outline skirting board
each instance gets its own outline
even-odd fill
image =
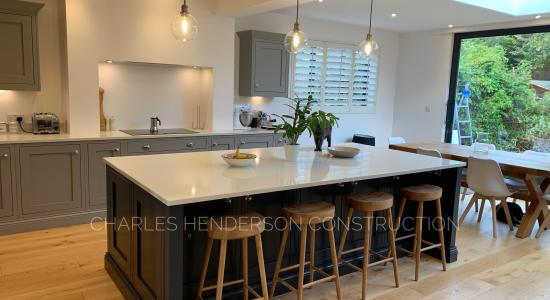
[[[106,210],[97,210],[95,211],[91,211],[54,216],[35,218],[37,219],[20,220],[2,223],[0,223],[0,235],[4,235],[51,228],[67,226],[90,223],[94,217],[105,221]]]

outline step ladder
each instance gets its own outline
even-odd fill
[[[473,145],[473,134],[471,124],[471,116],[470,112],[469,101],[471,96],[471,92],[469,89],[470,83],[466,83],[464,89],[461,94],[461,98],[455,106],[454,127],[457,131],[458,137],[458,141],[460,145]]]

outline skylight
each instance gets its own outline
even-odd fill
[[[550,11],[550,0],[454,0],[454,1],[463,3],[488,9],[511,15],[518,16],[531,15],[549,13]]]

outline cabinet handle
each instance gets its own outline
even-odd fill
[[[232,199],[230,198],[228,198],[224,200],[225,204],[232,204]]]
[[[1,155],[3,156],[1,157],[6,158],[10,156],[6,153],[5,153]]]
[[[260,87],[260,85],[261,84],[257,83],[256,82],[255,87]]]
[[[248,195],[244,197],[244,200],[248,202],[252,201],[252,196]]]
[[[152,147],[148,144],[144,145],[142,148],[145,150],[150,150],[151,148]]]
[[[283,143],[285,141],[281,139],[277,142],[279,143]]]
[[[341,188],[345,187],[345,184],[344,183],[340,183],[336,185]]]
[[[246,141],[243,140],[239,143],[242,145],[246,144]]]
[[[212,147],[217,147],[218,145],[218,143],[214,143],[213,142]]]
[[[79,150],[75,150],[72,152],[76,155],[78,155],[79,154]]]
[[[356,181],[352,182],[353,187],[354,186],[356,186],[360,183]]]
[[[194,146],[193,142],[188,143],[186,146],[189,147],[193,147]]]
[[[120,149],[118,148],[114,148],[113,151],[116,152],[120,152]]]

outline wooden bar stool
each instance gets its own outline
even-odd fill
[[[265,224],[264,217],[258,214],[251,214],[236,216],[227,216],[215,218],[210,218],[208,226],[208,240],[202,266],[199,285],[197,295],[197,299],[202,299],[203,292],[216,289],[216,300],[222,300],[222,295],[223,287],[243,283],[243,299],[248,299],[249,293],[252,293],[258,299],[268,300],[268,291],[262,246],[261,235],[265,228]],[[235,240],[240,238],[242,242],[243,279],[225,283],[223,282],[227,247],[228,240]],[[248,238],[255,237],[256,247],[262,292],[262,296],[248,286]],[[221,244],[220,249],[217,279],[217,284],[208,287],[204,287],[212,246],[214,240],[219,240]]]
[[[420,276],[420,257],[422,252],[435,248],[439,248],[441,252],[441,260],[443,271],[446,271],[446,261],[444,237],[443,231],[444,227],[441,206],[442,188],[437,186],[426,184],[422,185],[406,187],[401,189],[401,201],[394,227],[396,236],[398,231],[405,206],[407,200],[415,201],[418,205],[417,210],[415,233],[394,239],[397,241],[409,238],[414,237],[414,241],[413,252],[402,248],[402,251],[415,256],[416,260],[415,277],[415,281],[418,281]],[[429,201],[435,201],[436,209],[436,217],[439,228],[439,243],[435,244],[422,239],[422,227],[424,203]],[[422,243],[427,244],[427,247],[422,248]]]
[[[337,299],[341,299],[338,265],[334,234],[333,220],[335,213],[335,206],[329,203],[323,202],[315,202],[311,203],[299,204],[291,207],[283,208],[283,215],[287,221],[285,230],[284,230],[278,254],[269,298],[273,297],[277,283],[279,283],[290,290],[297,292],[297,299],[301,300],[303,296],[303,288],[309,288],[317,284],[334,280],[336,285]],[[315,231],[314,226],[317,224],[323,224],[327,230],[333,267],[333,275],[329,275],[325,272],[315,267],[314,263],[315,241]],[[299,264],[281,268],[281,265],[290,229],[292,223],[300,226],[300,241]],[[295,288],[285,281],[279,278],[280,272],[284,272],[298,268],[298,287]],[[308,227],[310,228],[310,261],[306,263],[305,259]],[[304,278],[305,266],[309,263],[310,271],[309,283],[304,284]],[[321,279],[314,281],[314,271],[326,277]]]
[[[399,277],[398,272],[395,239],[392,227],[393,225],[392,216],[393,196],[390,194],[382,192],[369,193],[359,194],[348,197],[346,201],[348,207],[348,212],[344,227],[341,235],[339,248],[338,257],[342,263],[362,273],[362,299],[366,299],[367,273],[369,267],[392,261],[396,288],[399,287]],[[385,212],[388,228],[389,251],[387,256],[371,250],[371,243],[373,219],[374,212],[383,211]],[[344,251],[345,242],[351,223],[351,219],[355,210],[365,212],[364,246]],[[342,259],[341,255],[359,251],[363,250],[364,259],[362,269]],[[370,252],[382,259],[373,263],[369,263]]]

